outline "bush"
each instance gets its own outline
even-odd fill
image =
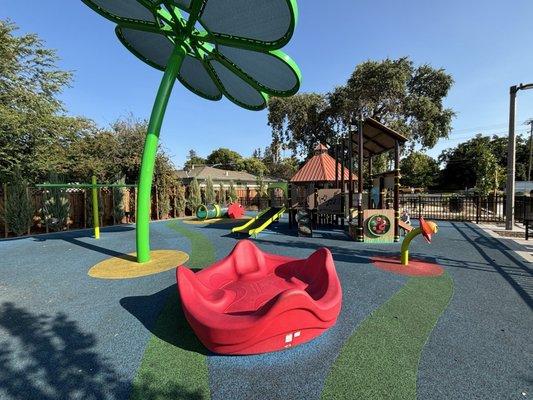
[[[70,212],[70,203],[68,198],[65,194],[63,189],[59,188],[50,188],[45,194],[45,199],[42,211],[43,218],[47,226],[52,229],[58,231],[63,230],[67,225]],[[57,175],[53,174],[50,177],[50,183],[60,183]]]
[[[187,205],[190,210],[194,214],[199,206],[200,206],[202,201],[201,198],[201,194],[199,184],[197,179],[193,178],[190,185],[189,190],[189,194],[187,200]]]
[[[22,180],[19,176],[15,176],[13,184],[7,185],[7,200],[2,211],[2,218],[8,225],[8,229],[12,231],[15,235],[20,236],[28,232],[29,228],[31,225],[34,213],[34,207],[31,200],[28,195],[28,185],[26,181]]]
[[[176,193],[175,206],[178,216],[180,216],[184,215],[186,206],[185,188],[180,182],[176,188]]]
[[[214,204],[216,199],[215,198],[215,194],[213,182],[211,178],[212,177],[208,177],[206,181],[206,183],[205,200],[206,204]]]
[[[123,205],[124,197],[124,188],[120,187],[112,187],[113,198],[113,216],[114,224],[120,224],[125,216],[124,203]],[[118,184],[125,184],[125,179],[123,178],[115,182]]]
[[[230,181],[229,190],[227,194],[228,198],[230,202],[235,202],[238,198],[234,184],[234,182],[232,181]]]

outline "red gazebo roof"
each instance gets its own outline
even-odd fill
[[[327,147],[320,143],[315,149],[315,155],[307,161],[301,169],[289,180],[294,183],[313,182],[335,182],[335,166],[337,161],[327,153]],[[350,172],[346,166],[344,169],[344,178],[347,182],[350,176]],[[338,179],[342,180],[342,168],[339,162],[338,167]],[[358,178],[352,173],[352,178],[355,182]]]

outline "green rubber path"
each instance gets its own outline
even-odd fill
[[[423,349],[439,317],[447,307],[453,293],[453,282],[450,276],[446,273],[439,277],[431,277],[411,278],[393,297],[369,316],[354,333],[343,347],[326,380],[322,396],[323,399],[396,399],[415,400],[417,395],[417,374],[419,362]]]
[[[178,293],[175,289],[169,298],[158,319],[154,328],[154,333],[147,346],[137,375],[134,382],[131,400],[139,400],[188,399],[192,400],[209,399],[210,395],[206,350],[196,337],[187,322],[180,306]],[[187,228],[180,221],[169,222],[169,227],[190,240],[191,246],[190,260],[187,264],[190,268],[201,269],[213,263],[215,259],[215,249],[212,243],[202,234]],[[150,397],[146,395],[154,393]]]

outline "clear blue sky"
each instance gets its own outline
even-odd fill
[[[325,92],[344,83],[357,64],[368,59],[378,60],[388,57],[410,56],[416,63],[426,63],[446,69],[455,78],[455,84],[445,103],[458,113],[450,140],[440,142],[429,154],[435,156],[444,148],[453,146],[479,132],[505,134],[507,130],[509,85],[533,81],[533,2],[529,0],[453,0],[439,1],[417,0],[343,0],[323,2],[315,0],[299,0],[300,19],[292,41],[285,49],[299,64],[303,74],[302,91]],[[46,42],[48,47],[56,48],[61,58],[60,66],[75,73],[74,85],[61,96],[70,113],[90,117],[103,127],[130,113],[143,118],[148,118],[161,74],[138,60],[121,45],[114,35],[114,24],[99,16],[78,0],[32,0],[28,1],[0,0],[0,18],[10,18],[21,27],[20,32],[37,32]],[[270,137],[266,111],[252,112],[241,109],[228,101],[210,102],[195,96],[178,83],[168,108],[161,139],[177,166],[183,165],[188,150],[192,148],[205,156],[214,148],[229,147],[248,157],[256,147],[269,145]],[[526,127],[519,124],[533,116],[533,91],[519,93],[517,124],[518,132],[526,132]]]

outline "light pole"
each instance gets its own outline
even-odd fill
[[[508,158],[507,169],[506,200],[506,230],[513,230],[514,226],[514,211],[515,189],[515,174],[516,152],[515,124],[516,102],[516,95],[519,90],[533,89],[533,83],[528,84],[521,84],[517,86],[515,85],[510,87],[510,103],[509,126]]]

